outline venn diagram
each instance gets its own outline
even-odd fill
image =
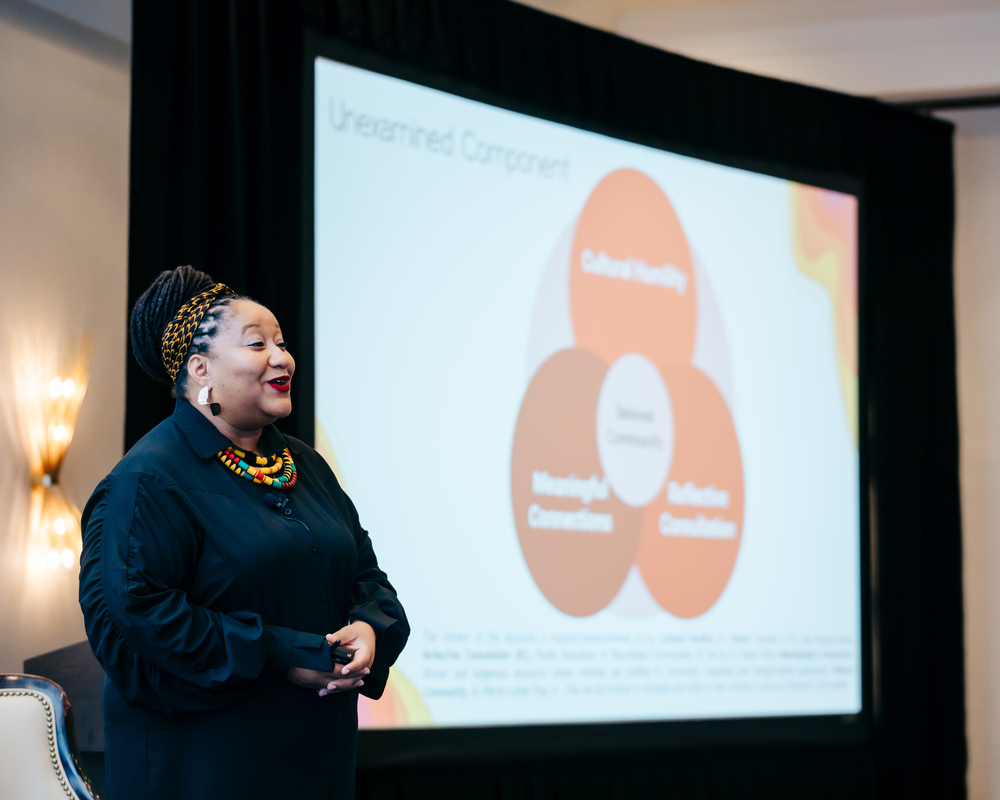
[[[617,596],[634,564],[656,604],[677,617],[690,618],[703,614],[717,602],[732,575],[743,533],[744,481],[740,448],[729,404],[713,377],[692,362],[697,340],[706,323],[699,319],[697,274],[685,232],[669,198],[653,180],[639,171],[621,168],[599,181],[553,258],[556,262],[539,291],[556,300],[537,311],[533,340],[542,354],[521,403],[512,446],[511,487],[513,513],[523,557],[538,588],[553,606],[572,616],[587,616],[602,610]],[[561,303],[564,332],[558,333]]]

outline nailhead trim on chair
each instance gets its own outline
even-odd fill
[[[42,703],[45,710],[47,722],[47,732],[51,763],[60,783],[68,798],[77,798],[76,794],[69,785],[60,762],[54,730],[53,710],[50,701],[42,693],[26,690],[0,690],[0,697],[15,697],[24,696],[31,697]]]

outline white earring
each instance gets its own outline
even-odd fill
[[[207,386],[203,386],[200,391],[197,398],[199,405],[209,405],[209,396],[210,388]]]

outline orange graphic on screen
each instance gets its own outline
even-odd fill
[[[553,353],[536,369],[522,401],[513,441],[511,468],[512,509],[522,553],[539,590],[559,611],[583,617],[602,610],[614,599],[635,564],[651,594],[664,610],[684,619],[701,615],[714,606],[729,582],[742,538],[744,477],[739,444],[729,406],[709,376],[692,364],[698,330],[698,288],[689,244],[673,205],[657,183],[634,169],[612,171],[594,188],[574,224],[565,280],[573,345]],[[543,314],[537,328],[553,335]]]
[[[798,184],[790,184],[791,198],[794,254],[800,270],[805,276],[818,282],[828,293],[833,311],[838,372],[845,409],[856,446],[858,442],[858,385],[857,228],[858,210],[857,197]]]
[[[397,666],[390,669],[389,679],[381,697],[377,701],[358,694],[358,727],[363,728],[428,727],[433,725],[431,714],[419,691]]]
[[[553,605],[572,616],[588,616],[604,608],[619,590],[634,559],[641,515],[618,499],[597,478],[602,471],[596,440],[587,434],[593,426],[594,410],[607,368],[602,360],[582,348],[560,351],[543,365],[526,393],[517,424],[515,441],[523,444],[515,448],[512,461],[512,500],[516,518],[524,523],[516,526],[524,558],[538,587]],[[576,488],[575,497],[565,491]]]
[[[646,507],[637,562],[647,587],[662,607],[678,617],[691,618],[701,615],[715,603],[729,580],[739,549],[743,516],[743,471],[738,439],[729,409],[717,388],[703,372],[692,366],[680,365],[666,369],[664,377],[674,404],[677,444],[665,490]]]
[[[609,174],[594,189],[578,219],[572,251],[569,288],[572,319],[577,346],[595,353],[609,364],[626,353],[641,352],[657,365],[690,362],[695,342],[696,290],[688,242],[672,204],[656,183],[639,171],[624,169]]]

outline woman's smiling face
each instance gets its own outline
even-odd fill
[[[208,354],[190,357],[189,367],[192,371],[191,392],[196,395],[201,385],[210,385],[211,401],[220,405],[220,420],[240,431],[257,430],[289,414],[292,408],[290,390],[296,362],[287,351],[277,320],[268,309],[251,300],[239,299],[231,301],[223,318],[222,329],[213,337]],[[204,364],[195,363],[204,358]]]

